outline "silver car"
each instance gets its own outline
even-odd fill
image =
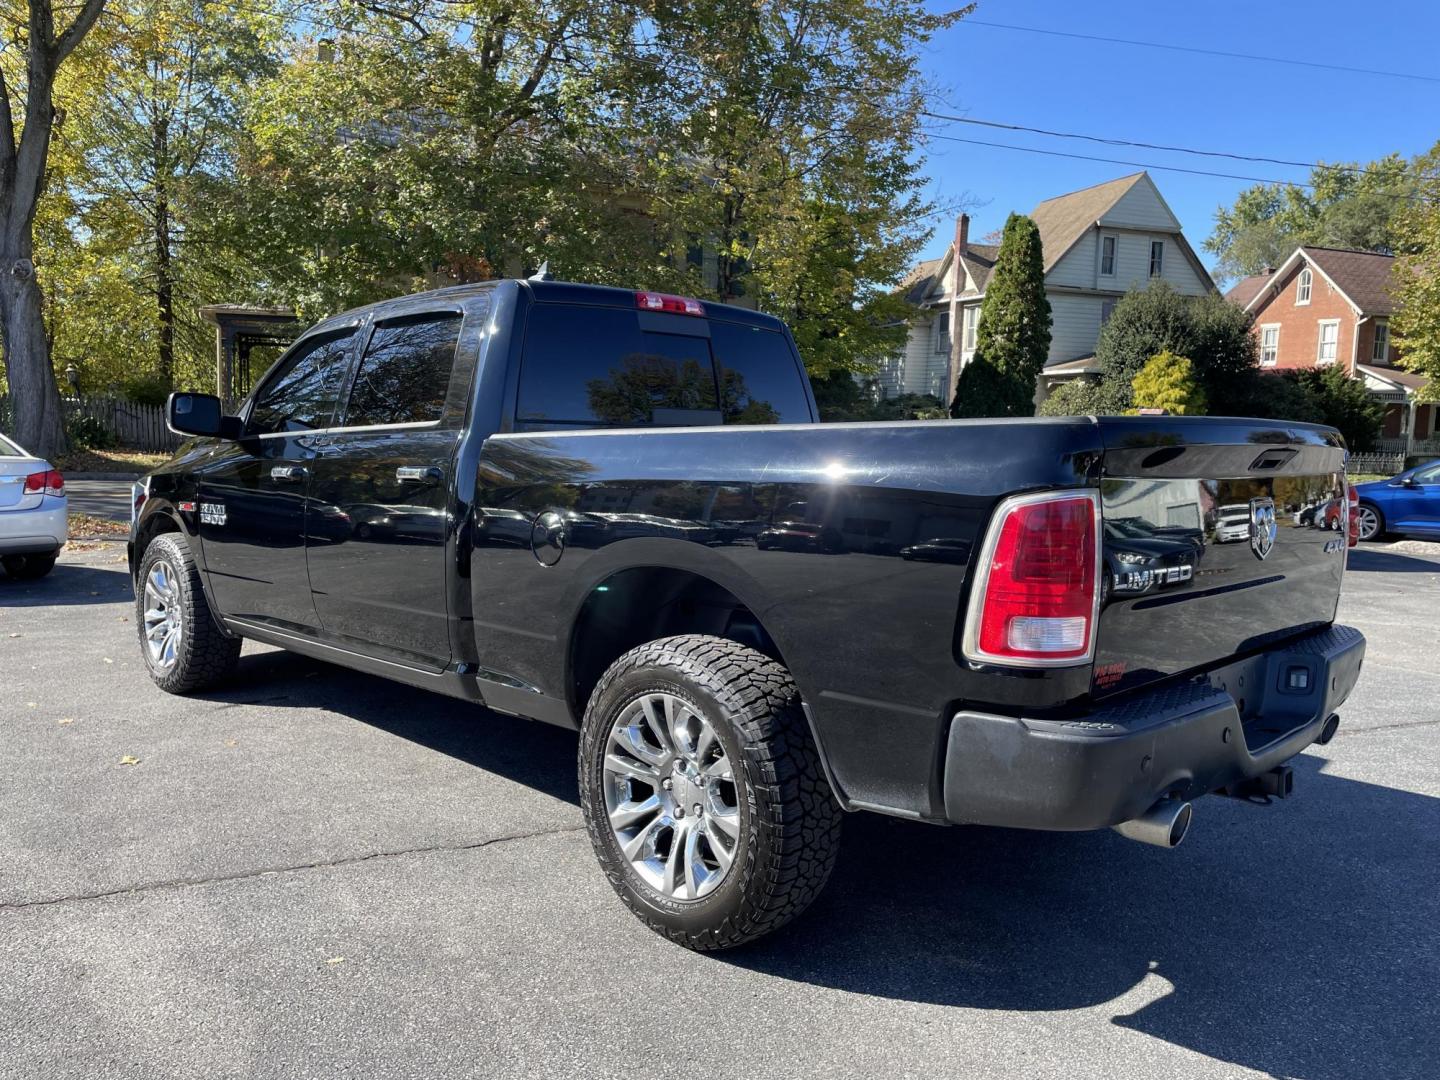
[[[37,579],[49,573],[68,538],[67,503],[62,475],[44,460],[30,455],[4,435],[0,435],[0,563],[11,578],[23,580]]]

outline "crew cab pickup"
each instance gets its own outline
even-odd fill
[[[779,927],[813,900],[832,870],[843,811],[870,810],[920,821],[1069,831],[1107,828],[1167,848],[1180,843],[1200,795],[1288,795],[1290,757],[1333,734],[1364,657],[1362,634],[1333,623],[1348,553],[1345,536],[1296,525],[1300,510],[1347,497],[1344,444],[1333,428],[1266,421],[1168,416],[822,424],[793,339],[780,321],[748,310],[666,295],[548,281],[504,281],[440,290],[333,316],[301,336],[230,415],[211,395],[173,394],[168,422],[193,440],[135,487],[130,551],[143,660],[162,690],[193,693],[228,677],[247,638],[505,712],[578,729],[582,810],[599,861],[622,900],[654,929],[693,949],[730,947]]]

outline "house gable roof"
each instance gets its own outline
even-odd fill
[[[1393,314],[1396,304],[1391,292],[1396,264],[1394,256],[1379,253],[1313,246],[1299,246],[1274,274],[1264,278],[1254,294],[1243,306],[1252,313],[1271,292],[1266,286],[1271,282],[1278,284],[1302,261],[1321,274],[1361,316],[1387,316]]]
[[[1089,228],[1096,224],[1141,180],[1150,183],[1148,175],[1141,172],[1042,201],[1030,214],[1039,229],[1044,253],[1044,271],[1048,274],[1060,260],[1081,238]]]
[[[922,261],[915,265],[900,283],[897,290],[902,293],[906,301],[919,307],[930,294],[948,266],[950,260],[948,253],[946,256]]]
[[[1243,308],[1247,307],[1274,277],[1273,271],[1245,277],[1236,282],[1225,294],[1225,299]]]

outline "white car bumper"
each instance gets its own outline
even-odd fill
[[[68,538],[67,503],[65,498],[46,495],[38,508],[26,510],[0,511],[0,554],[42,554],[56,551],[65,544]]]

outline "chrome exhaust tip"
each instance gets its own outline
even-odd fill
[[[1137,818],[1112,826],[1115,831],[1129,839],[1165,848],[1175,848],[1185,839],[1191,824],[1193,810],[1191,802],[1167,798],[1159,801]]]
[[[1333,739],[1340,723],[1340,715],[1337,713],[1329,716],[1325,722],[1319,735],[1315,741],[1316,745],[1326,745]]]

